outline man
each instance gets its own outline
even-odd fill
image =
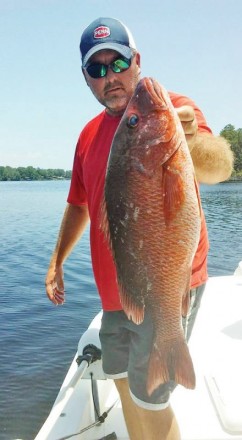
[[[140,78],[140,55],[137,51],[133,38],[129,30],[118,20],[110,18],[98,18],[83,31],[80,47],[82,58],[82,69],[87,84],[98,101],[104,106],[105,110],[88,123],[81,133],[76,150],[71,184],[67,206],[62,223],[57,244],[51,260],[46,279],[46,289],[49,299],[56,305],[64,303],[63,264],[82,234],[90,218],[90,233],[92,262],[95,279],[102,302],[104,313],[100,335],[102,350],[104,370],[108,377],[113,378],[121,398],[124,415],[131,440],[176,440],[180,438],[179,428],[172,410],[169,404],[170,384],[161,385],[151,396],[147,395],[145,388],[139,385],[146,380],[147,362],[141,367],[137,368],[138,352],[142,354],[146,343],[146,358],[148,358],[150,345],[147,341],[152,334],[151,323],[145,319],[145,323],[137,326],[127,319],[120,304],[115,268],[109,247],[100,229],[99,209],[103,193],[107,161],[113,137],[122,116]],[[171,100],[181,120],[194,164],[197,177],[200,182],[215,183],[226,179],[231,175],[233,156],[228,145],[223,138],[215,138],[208,127],[202,113],[190,99],[170,92]],[[193,265],[191,285],[191,310],[184,326],[187,337],[189,337],[207,277],[207,263],[208,241],[205,221],[203,215],[200,241]],[[133,343],[131,335],[135,332],[140,342],[133,344],[132,360],[128,345]],[[136,350],[137,356],[133,356],[133,350]]]

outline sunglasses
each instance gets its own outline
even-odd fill
[[[130,66],[132,61],[132,57],[128,59],[124,57],[119,57],[113,61],[109,64],[108,65],[99,63],[95,63],[91,64],[87,67],[85,69],[88,73],[90,77],[97,79],[98,78],[102,78],[106,76],[109,68],[110,67],[113,72],[116,73],[121,73],[129,69]]]

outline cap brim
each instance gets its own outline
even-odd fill
[[[132,50],[130,47],[116,43],[111,43],[106,42],[108,43],[102,43],[98,44],[90,49],[85,56],[82,61],[82,66],[85,68],[91,56],[98,52],[102,50],[108,49],[117,51],[119,53],[123,56],[127,58],[131,58],[132,54]]]

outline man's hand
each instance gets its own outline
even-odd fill
[[[61,305],[64,303],[65,297],[64,284],[63,267],[61,266],[57,268],[55,265],[50,265],[49,269],[48,270],[45,282],[47,297],[56,305]]]
[[[198,128],[198,126],[195,114],[193,107],[189,106],[183,106],[176,109],[178,115],[180,119],[184,132],[190,152],[191,152],[194,146],[195,140],[197,134]]]
[[[57,242],[48,270],[45,282],[47,297],[56,305],[63,304],[65,295],[64,286],[64,280],[63,265],[75,245],[80,238],[89,220],[89,214],[87,205],[76,206],[68,203],[63,217]]]

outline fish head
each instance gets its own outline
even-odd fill
[[[123,152],[126,156],[130,155],[141,161],[143,167],[147,170],[152,167],[150,171],[154,172],[154,166],[161,165],[168,160],[178,147],[177,138],[177,129],[181,130],[181,125],[178,117],[172,105],[167,91],[154,79],[145,77],[140,80],[120,122],[119,126],[115,135],[115,143],[117,148]]]

